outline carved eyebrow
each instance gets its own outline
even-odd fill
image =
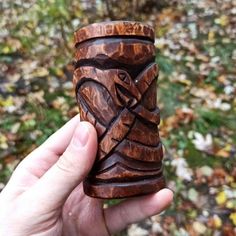
[[[134,79],[145,69],[147,65],[154,62],[155,58],[156,57],[150,57],[148,60],[141,64],[126,64],[113,59],[104,54],[100,54],[96,56],[96,57],[88,59],[81,59],[76,61],[75,64],[75,69],[77,69],[79,67],[86,66],[90,66],[95,67],[101,70],[114,69],[119,69],[124,70]]]

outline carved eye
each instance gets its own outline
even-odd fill
[[[120,79],[126,83],[126,84],[130,84],[130,82],[126,74],[122,72],[118,74],[119,79]]]

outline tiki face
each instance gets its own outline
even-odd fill
[[[76,45],[76,65],[73,81],[75,85],[76,95],[80,110],[81,120],[89,121],[96,128],[98,136],[98,149],[96,161],[89,175],[84,183],[84,192],[90,196],[104,198],[117,198],[141,195],[157,191],[165,186],[162,174],[162,147],[158,132],[158,126],[160,118],[159,111],[156,105],[156,81],[158,73],[158,68],[154,61],[155,57],[154,36],[153,30],[149,27],[140,23],[132,22],[111,22],[107,23],[93,24],[79,30],[75,33]]]

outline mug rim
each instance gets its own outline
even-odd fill
[[[145,39],[154,42],[155,38],[154,29],[153,27],[145,23],[137,21],[109,21],[107,22],[98,22],[84,26],[80,28],[74,32],[74,36],[75,46],[78,44],[91,39],[99,38],[103,38],[117,36],[131,38],[136,38]]]

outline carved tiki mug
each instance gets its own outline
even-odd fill
[[[158,72],[158,68],[155,62],[154,32],[151,27],[141,23],[124,21],[96,23],[82,28],[75,32],[76,62],[73,81],[75,86],[76,96],[80,110],[81,120],[89,121],[96,129],[98,137],[98,151],[94,166],[84,182],[84,190],[87,195],[100,198],[119,198],[142,195],[158,191],[166,185],[162,173],[162,161],[163,153],[158,131],[158,126],[160,119],[159,110],[156,105],[156,84]]]

